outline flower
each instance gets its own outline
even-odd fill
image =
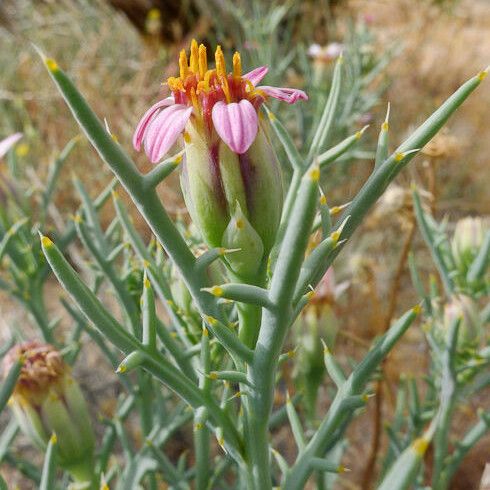
[[[280,167],[268,134],[268,121],[258,115],[261,105],[270,97],[292,104],[300,100],[307,100],[306,94],[300,90],[258,85],[269,70],[263,65],[242,76],[240,53],[233,54],[233,72],[227,73],[223,52],[218,45],[215,55],[216,69],[208,69],[206,47],[192,41],[189,62],[185,50],[179,54],[180,77],[170,77],[166,83],[173,95],[158,102],[149,109],[137,125],[133,140],[134,148],[140,151],[142,144],[151,162],[157,163],[183,134],[184,154],[181,184],[186,205],[193,222],[208,245],[213,247],[240,248],[240,252],[224,257],[230,269],[245,281],[253,281],[255,275],[262,270],[274,242],[281,216],[283,200],[282,179]],[[236,223],[244,223],[240,228]]]
[[[93,472],[94,437],[86,404],[82,393],[60,353],[52,345],[31,341],[12,347],[3,360],[3,370],[6,376],[12,365],[20,358],[24,359],[23,366],[12,396],[10,404],[22,430],[36,446],[44,451],[52,434],[56,434],[59,451],[59,464],[72,473],[73,478],[80,482],[90,480]]]
[[[257,86],[269,71],[266,66],[259,67],[242,76],[242,71],[240,54],[236,52],[233,57],[233,71],[227,74],[225,61],[221,46],[217,47],[215,54],[216,69],[208,69],[206,47],[192,40],[189,63],[185,49],[181,51],[179,60],[180,76],[168,78],[167,83],[172,95],[156,103],[144,114],[134,133],[133,144],[138,152],[144,143],[146,154],[152,163],[158,162],[170,149],[185,129],[189,121],[193,123],[211,146],[217,143],[219,137],[235,154],[243,154],[249,149],[256,137],[259,127],[258,109],[269,96],[291,104],[308,98],[304,92],[296,89],[265,86]]]

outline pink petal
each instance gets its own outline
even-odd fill
[[[153,119],[158,111],[162,108],[174,104],[174,100],[173,97],[168,97],[162,100],[161,100],[148,109],[148,110],[141,119],[135,131],[133,138],[133,145],[136,150],[139,151],[147,129],[150,123]]]
[[[190,117],[193,109],[184,105],[178,104],[174,104],[160,112],[150,123],[145,134],[144,140],[146,153],[152,163],[157,163],[168,151],[173,145],[182,132]]]
[[[258,90],[262,90],[265,94],[269,96],[291,104],[295,103],[299,100],[308,100],[308,97],[304,91],[298,89],[286,88],[282,88],[266,86],[257,87]]]
[[[256,110],[248,100],[244,99],[237,103],[229,103],[219,102],[214,105],[212,111],[212,118],[215,129],[223,141],[229,146],[231,150],[238,154],[242,154],[247,151],[255,139],[258,129],[258,118]]]
[[[15,144],[23,135],[22,133],[15,133],[0,141],[0,158],[2,158]]]
[[[243,74],[243,78],[247,79],[255,86],[262,81],[262,80],[266,75],[268,71],[268,67],[266,66],[263,66],[256,68],[253,70],[244,75]]]

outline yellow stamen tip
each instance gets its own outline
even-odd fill
[[[188,73],[188,62],[186,52],[184,49],[180,51],[179,61],[179,65],[180,75],[181,79],[185,79],[187,77]]]
[[[386,121],[382,123],[381,127],[382,131],[383,131],[387,132],[389,129],[389,123]]]
[[[233,56],[233,76],[238,78],[241,77],[242,72],[241,61],[240,53],[239,52],[235,52]]]
[[[191,137],[189,133],[185,132],[183,133],[184,141],[188,144],[192,143],[191,142]]]
[[[202,430],[203,426],[203,424],[201,423],[196,423],[194,427],[195,431],[197,431]]]
[[[144,287],[148,289],[151,287],[151,284],[149,279],[147,278],[145,278],[144,283]]]
[[[56,443],[57,445],[57,437],[55,433],[54,432],[51,436],[50,440],[51,444],[55,445]]]
[[[222,49],[220,45],[218,45],[216,50],[215,52],[215,56],[216,72],[219,78],[220,77],[226,77],[226,65],[224,55]]]
[[[271,112],[269,112],[268,115],[269,120],[272,122],[276,120],[276,116]]]
[[[195,74],[199,74],[199,49],[197,41],[194,38],[191,43],[191,47],[190,60],[189,67],[191,71]]]
[[[403,152],[399,152],[397,153],[396,153],[394,158],[396,162],[400,162],[401,161],[405,158],[405,154]]]
[[[241,219],[237,219],[236,222],[236,228],[239,229],[243,229],[245,225],[244,221]]]
[[[204,337],[208,337],[209,336],[209,332],[207,328],[205,326],[203,329],[203,335]]]
[[[340,206],[335,206],[331,208],[330,213],[333,216],[339,214],[342,209]]]
[[[198,54],[199,74],[202,79],[204,78],[207,71],[207,51],[206,47],[202,44],[199,45]]]
[[[320,200],[320,205],[325,205],[327,204],[327,200],[325,195],[321,195]]]
[[[477,76],[480,81],[483,81],[486,77],[488,74],[489,69],[488,68],[480,72]]]
[[[57,63],[54,59],[50,58],[47,58],[45,61],[46,66],[50,72],[55,72],[59,70],[59,67]]]
[[[218,376],[216,372],[210,372],[209,374],[209,378],[212,380],[214,380],[218,379]]]

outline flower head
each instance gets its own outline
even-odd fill
[[[189,59],[185,50],[181,51],[179,61],[180,73],[178,77],[170,77],[166,83],[171,92],[170,96],[158,102],[147,111],[138,125],[133,138],[133,145],[138,152],[143,144],[151,162],[156,163],[165,155],[184,131],[189,121],[195,126],[210,145],[215,144],[220,138],[235,154],[243,154],[249,149],[256,137],[259,127],[258,110],[262,103],[270,97],[292,104],[300,100],[307,100],[306,94],[301,90],[258,85],[267,73],[268,67],[261,66],[243,75],[240,55],[237,51],[233,57],[233,67],[231,72],[227,72],[223,50],[218,46],[215,53],[215,68],[208,69],[206,47],[192,40]]]
[[[39,449],[45,449],[51,434],[56,434],[59,451],[60,464],[74,475],[89,475],[93,460],[94,438],[89,416],[85,401],[78,385],[61,355],[53,346],[33,341],[14,346],[3,359],[3,370],[6,375],[12,366],[19,358],[23,358],[23,364],[10,404],[22,430]]]

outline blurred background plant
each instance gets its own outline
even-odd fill
[[[336,118],[327,139],[332,146],[369,124],[378,127],[384,119],[387,101],[397,104],[389,123],[394,133],[427,114],[462,81],[488,63],[490,51],[490,10],[486,1],[441,2],[399,0],[395,2],[341,1],[274,2],[188,1],[177,3],[161,1],[91,1],[35,2],[31,0],[12,0],[2,3],[0,35],[0,137],[22,130],[24,136],[2,164],[2,203],[0,256],[2,260],[2,354],[13,342],[35,337],[54,343],[77,372],[89,402],[103,448],[97,472],[107,472],[109,481],[122,471],[123,458],[133,461],[142,438],[149,434],[143,406],[148,396],[156,396],[149,381],[113,375],[119,359],[63,296],[48,274],[35,231],[41,226],[63,249],[99,295],[124,318],[131,318],[132,303],[138,305],[143,283],[140,259],[129,248],[119,219],[114,220],[110,201],[111,178],[84,140],[76,137],[79,130],[47,79],[29,40],[54,56],[74,77],[78,86],[120,141],[129,142],[138,118],[162,91],[158,83],[175,71],[175,55],[192,37],[242,50],[245,66],[270,65],[267,83],[301,87],[312,97],[309,109],[287,108],[272,106],[305,155],[311,146],[312,130],[329,95],[335,59],[343,53],[345,72]],[[296,361],[283,364],[284,383],[294,392],[294,383],[304,386],[304,396],[309,399],[306,416],[314,428],[316,411],[322,413],[331,400],[322,362],[316,356],[323,351],[317,331],[347,364],[364,353],[372,338],[386,330],[398,313],[417,300],[409,276],[409,251],[415,251],[410,263],[413,277],[417,261],[417,288],[436,269],[443,275],[416,292],[424,298],[426,332],[411,331],[383,367],[383,375],[375,386],[377,397],[346,435],[350,442],[341,461],[353,471],[337,478],[338,488],[370,488],[382,477],[393,458],[420,435],[444,380],[456,368],[456,387],[448,405],[448,421],[464,445],[455,445],[435,436],[433,463],[429,456],[427,477],[439,475],[441,483],[432,488],[446,489],[449,476],[441,471],[441,460],[448,456],[454,470],[466,452],[468,438],[473,450],[453,479],[453,489],[476,489],[486,460],[488,439],[473,446],[488,424],[488,354],[483,346],[488,336],[487,280],[468,281],[468,267],[482,248],[460,242],[476,240],[480,235],[454,222],[467,215],[480,216],[483,222],[465,225],[472,230],[483,228],[490,211],[488,197],[490,139],[485,131],[490,94],[487,89],[465,104],[447,132],[427,146],[419,164],[392,185],[363,229],[363,239],[347,260],[336,264],[337,281],[350,284],[340,297],[330,290],[324,303],[313,305],[298,324],[306,333],[299,333],[291,352],[297,348]],[[360,143],[335,162],[323,185],[330,204],[342,205],[341,196],[352,195],[371,171],[376,131],[368,131]],[[33,489],[40,481],[39,457],[4,414],[0,458],[8,484]],[[160,432],[153,434],[161,448],[168,440],[166,469],[178,478],[185,464],[185,445],[193,437],[186,427],[192,416],[165,391],[152,407],[170,404],[171,412],[161,411]],[[175,291],[176,282],[169,279],[171,304],[166,315],[172,319],[176,312],[197,330],[196,313],[186,307],[185,291]],[[85,232],[76,216],[93,217],[100,248],[89,255],[79,246]],[[171,175],[163,197],[172,214],[185,218],[177,184]],[[113,253],[120,284],[102,282],[100,255]],[[417,228],[425,217],[430,250],[443,244],[443,263],[430,261]],[[289,431],[277,426],[278,449],[287,454]],[[447,276],[454,282],[459,299],[453,300],[440,288]],[[418,182],[420,202],[415,212],[409,183]],[[446,349],[457,349],[456,367],[445,365]],[[118,290],[133,293],[133,302],[117,296]],[[95,199],[97,214],[84,197],[87,192]],[[161,251],[152,243],[149,250],[158,262]],[[112,359],[112,366],[100,365],[101,357]],[[446,232],[455,228],[452,248]],[[131,468],[148,462],[142,455]],[[120,449],[108,460],[117,439]],[[140,221],[134,221],[138,229],[147,230]],[[137,157],[142,168],[149,168],[141,157]],[[89,346],[98,344],[103,356]],[[385,434],[382,422],[391,420]],[[423,375],[437,383],[423,383]],[[15,439],[14,449],[4,450]],[[442,221],[447,212],[452,220]]]

